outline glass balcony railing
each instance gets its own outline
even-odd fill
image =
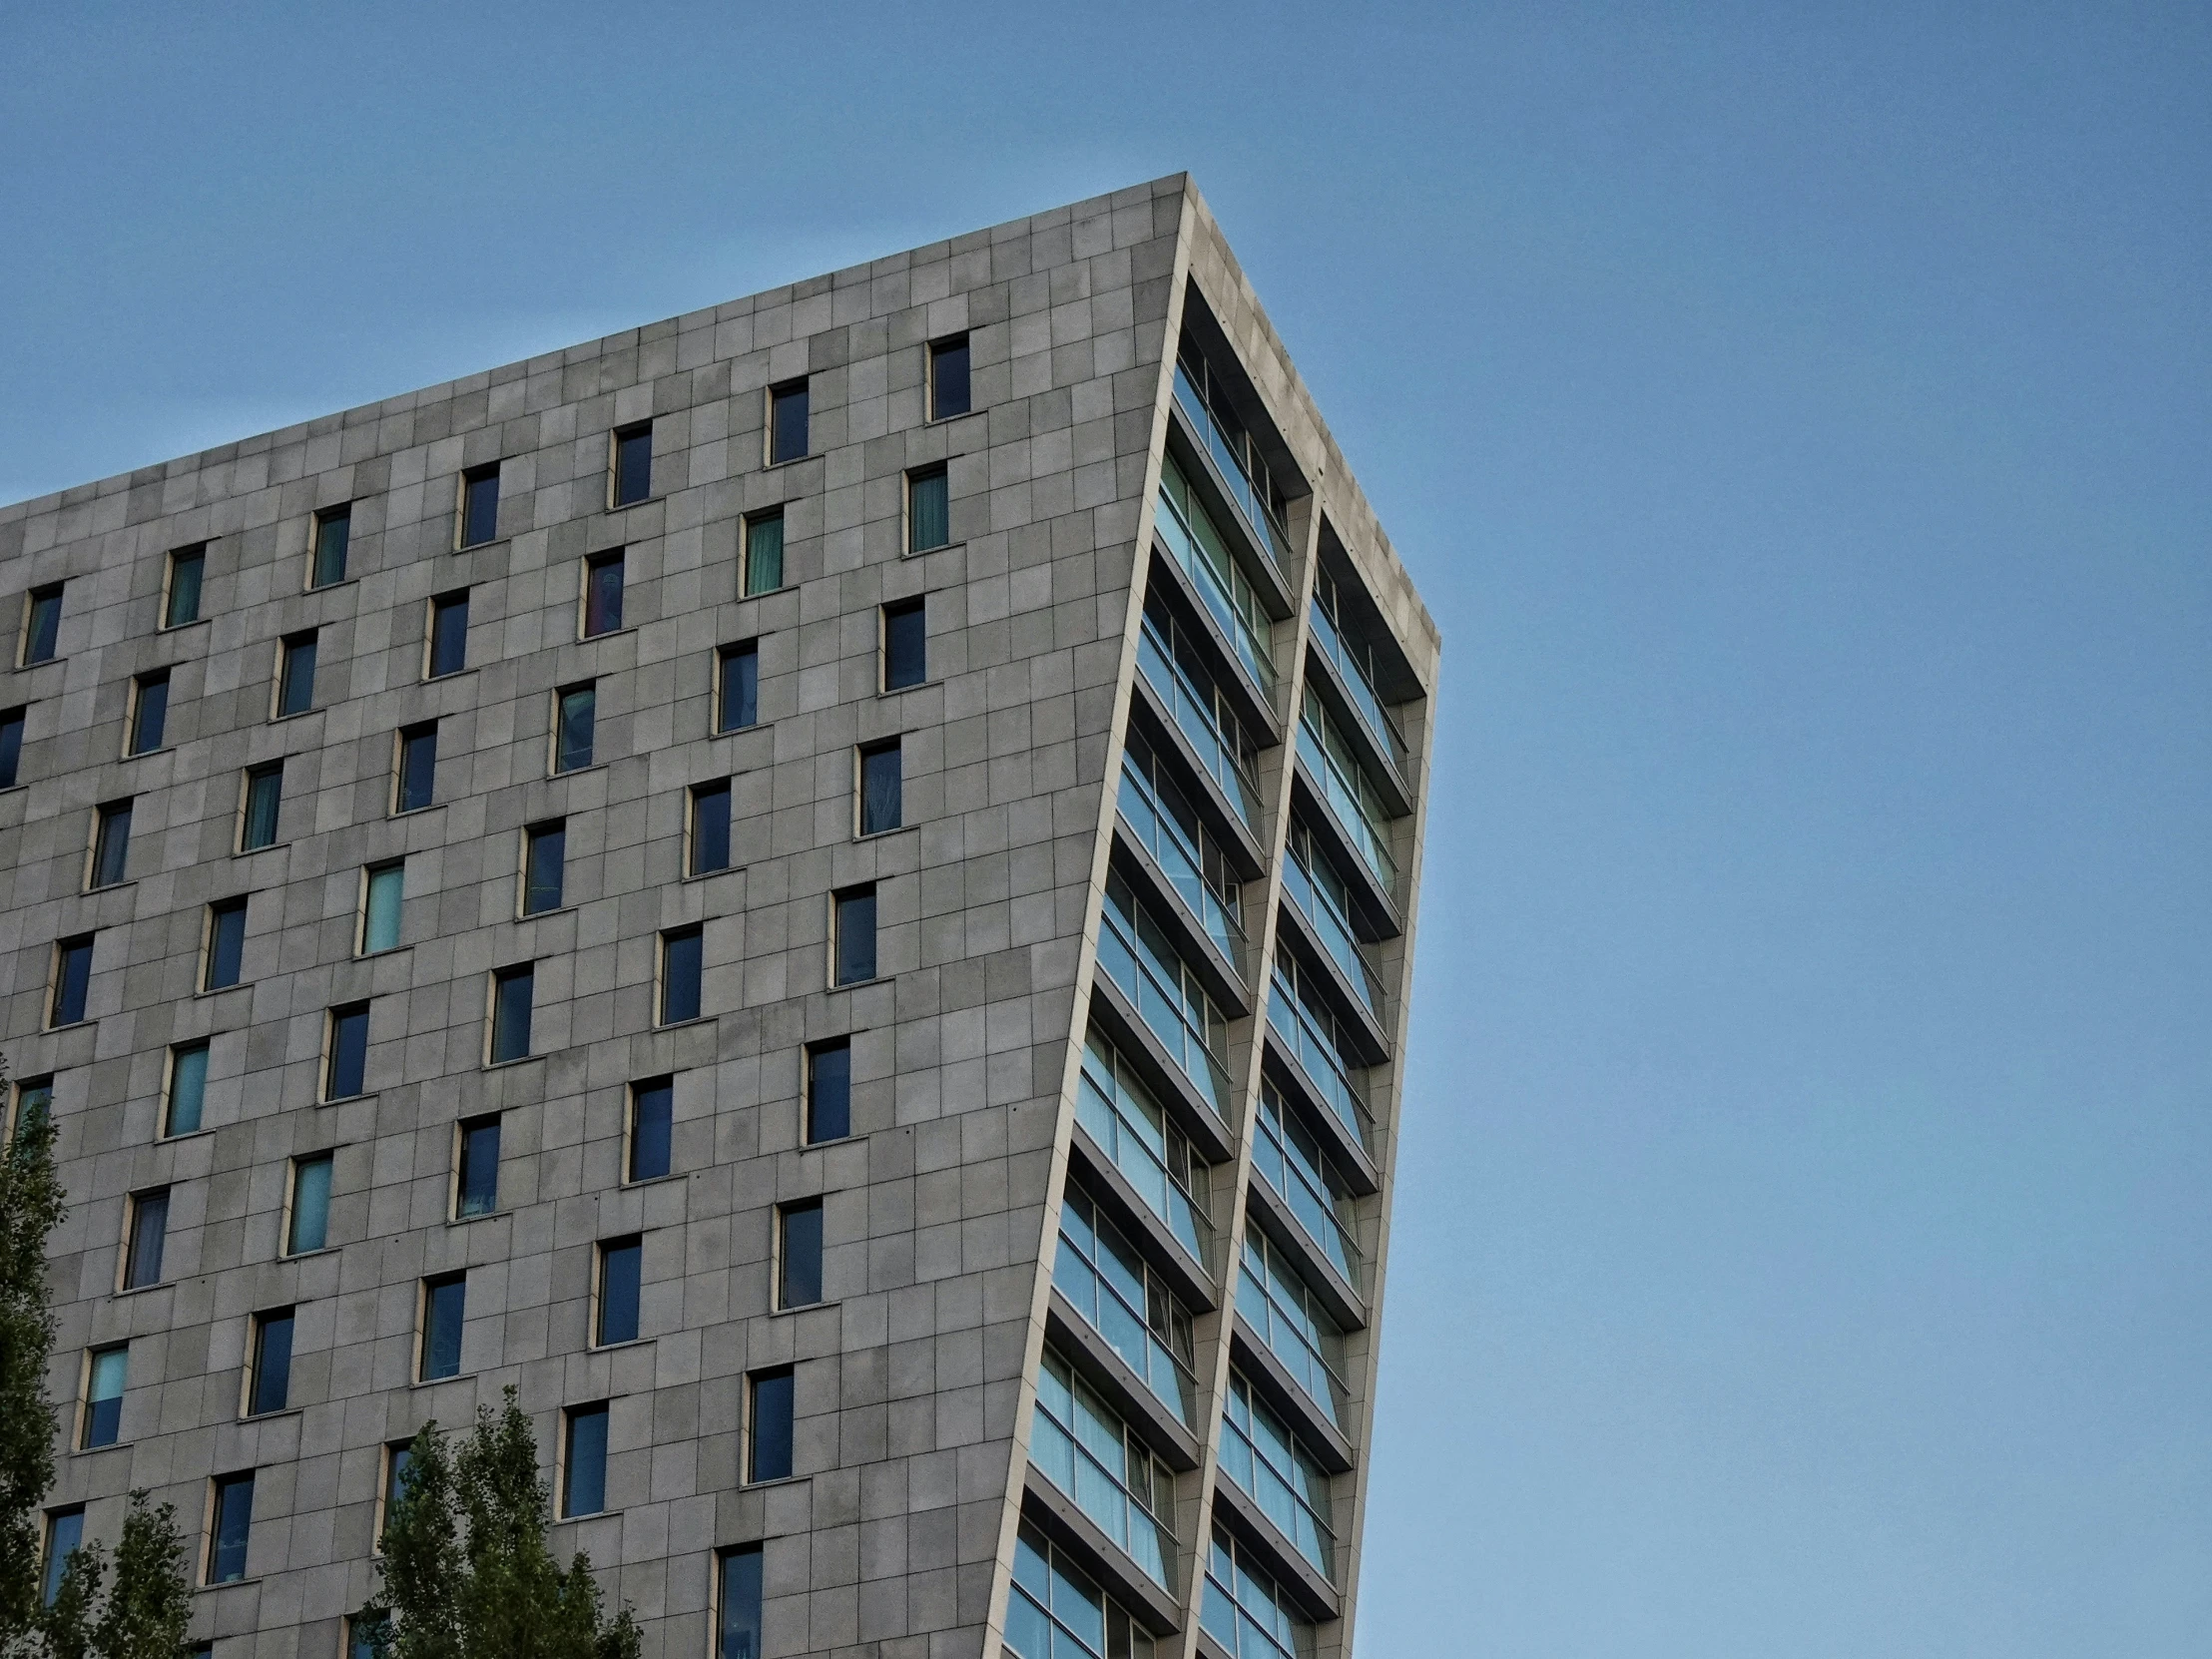
[[[1191,575],[1206,605],[1224,631],[1236,655],[1271,700],[1277,679],[1272,655],[1269,618],[1203,505],[1192,495],[1188,482],[1171,456],[1164,460],[1156,525],[1165,544],[1180,565]]]
[[[1060,1356],[1048,1347],[1043,1353],[1030,1437],[1030,1460],[1048,1480],[1071,1498],[1154,1582],[1172,1591],[1176,1550],[1173,1530],[1174,1478],[1167,1466],[1149,1452],[1112,1409],[1091,1390]]]
[[[1254,442],[1223,406],[1209,366],[1203,356],[1186,346],[1178,355],[1174,395],[1204,439],[1237,508],[1268,555],[1280,569],[1289,569],[1292,547],[1283,523],[1285,502]]]
[[[1247,828],[1258,834],[1261,817],[1256,771],[1257,750],[1218,691],[1179,648],[1179,632],[1161,607],[1148,601],[1138,644],[1139,671],[1164,701],[1175,724],[1190,739],[1204,769],[1217,781]]]
[[[1371,660],[1344,633],[1335,613],[1339,603],[1335,584],[1324,577],[1317,587],[1312,636],[1317,646],[1339,670],[1353,704],[1390,768],[1402,779],[1405,769],[1405,744],[1399,728],[1377,692]]]
[[[1094,1029],[1087,1037],[1077,1092],[1077,1119],[1148,1209],[1161,1220],[1203,1269],[1209,1264],[1213,1232],[1202,1195],[1205,1187],[1204,1168],[1165,1110],[1131,1073],[1110,1042]]]
[[[1233,1370],[1231,1395],[1224,1418],[1220,1452],[1220,1471],[1256,1502],[1299,1552],[1331,1582],[1335,1581],[1335,1534],[1326,1517],[1330,1500],[1328,1476],[1243,1377]]]
[[[1322,1310],[1289,1261],[1273,1247],[1264,1232],[1247,1224],[1237,1309],[1302,1389],[1337,1427],[1349,1433],[1353,1426],[1349,1390],[1343,1380],[1344,1338],[1332,1319]]]
[[[1386,1026],[1382,985],[1349,919],[1351,907],[1343,881],[1304,826],[1293,819],[1288,857],[1283,866],[1285,891],[1313,930],[1319,942],[1346,975],[1364,1006],[1380,1025]]]
[[[1198,1427],[1191,1315],[1097,1204],[1072,1183],[1064,1194],[1053,1279],[1064,1297],[1182,1423],[1194,1430]]]
[[[1135,729],[1130,730],[1123,765],[1124,786],[1117,800],[1117,809],[1133,836],[1146,848],[1188,909],[1241,975],[1246,936],[1237,915],[1239,884],[1228,876],[1227,861],[1184,796],[1164,770],[1159,756]]]
[[[1353,749],[1311,686],[1305,689],[1298,745],[1334,813],[1357,851],[1387,893],[1395,897],[1397,873],[1394,857],[1389,853],[1385,828],[1389,814],[1373,784],[1369,781]]]
[[[1363,1147],[1367,1145],[1369,1114],[1362,1092],[1351,1079],[1358,1063],[1347,1060],[1348,1050],[1338,1037],[1336,1017],[1316,1001],[1308,1001],[1295,957],[1279,949],[1275,959],[1267,1013],[1269,1026],[1296,1059],[1330,1108]]]
[[[1227,1021],[1176,949],[1172,938],[1144,908],[1123,876],[1109,875],[1097,957],[1099,965],[1130,999],[1143,1021],[1163,1043],[1172,1061],[1190,1078],[1209,1107],[1226,1122],[1230,1115],[1229,1074],[1220,1056],[1225,1047]]]
[[[1287,1107],[1272,1078],[1263,1074],[1254,1155],[1254,1172],[1288,1207],[1297,1224],[1355,1291],[1363,1291],[1364,1260],[1351,1229],[1352,1204],[1349,1187],[1317,1139]]]

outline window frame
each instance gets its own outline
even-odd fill
[[[389,815],[395,818],[429,810],[436,806],[436,772],[439,722],[434,719],[404,726],[396,729]],[[426,778],[420,782],[423,798],[418,804],[408,805],[410,784],[414,782],[414,768],[418,745],[427,742]]]
[[[203,994],[234,988],[247,982],[244,976],[244,955],[251,894],[235,894],[223,899],[211,901],[205,908],[205,914],[201,988]],[[216,981],[223,924],[233,914],[239,917],[238,958],[235,976],[220,983]]]
[[[831,989],[869,983],[883,977],[880,959],[880,928],[877,918],[878,884],[873,881],[833,890],[830,893],[830,909],[829,978]],[[868,930],[867,973],[847,974],[843,971],[849,954],[846,948],[848,905],[855,906],[866,901]]]
[[[623,1347],[645,1340],[643,1313],[643,1233],[620,1235],[597,1241],[594,1248],[589,1334],[589,1348],[594,1351]],[[610,1271],[615,1255],[635,1252],[636,1285],[630,1288],[630,1312],[633,1328],[630,1335],[609,1337],[607,1324],[610,1305]]]
[[[889,695],[928,685],[927,616],[927,593],[885,602],[878,607],[878,689],[881,694]],[[919,621],[918,672],[913,679],[893,681],[893,627],[909,617]]]
[[[654,467],[653,436],[654,421],[650,418],[643,421],[627,423],[611,428],[608,470],[607,510],[615,511],[654,499],[653,476]],[[645,443],[643,488],[637,494],[625,496],[622,492],[623,447],[625,443],[642,437]]]
[[[772,384],[765,388],[766,401],[765,464],[770,467],[787,465],[812,457],[811,376],[803,375]],[[798,399],[801,447],[797,453],[782,453],[782,424],[779,419],[780,404],[787,406],[793,398]]]
[[[774,1228],[774,1268],[775,1312],[789,1312],[828,1306],[826,1266],[826,1215],[823,1195],[776,1205]],[[802,1298],[794,1296],[793,1271],[796,1258],[792,1230],[793,1221],[812,1217],[812,1268],[814,1296]]]
[[[354,956],[358,958],[389,953],[406,947],[404,931],[406,856],[380,860],[361,866],[359,907]],[[376,921],[375,905],[379,878],[397,874],[399,889],[391,919],[392,942],[381,946],[373,944],[371,931]]]
[[[528,961],[493,969],[488,977],[489,998],[486,1016],[485,1065],[490,1066],[516,1063],[534,1057],[531,1046],[534,1011],[534,976],[535,958]],[[527,1004],[522,1011],[521,1051],[501,1056],[499,1039],[504,1023],[500,994],[505,985],[521,980],[528,980]]]
[[[732,804],[733,778],[726,777],[693,785],[688,789],[685,833],[685,875],[689,878],[729,872],[740,867],[735,858]],[[703,833],[702,811],[705,804],[717,798],[721,801],[721,820],[719,828],[722,856],[720,863],[708,864],[702,862],[702,845],[707,838]]]
[[[251,1313],[248,1350],[249,1362],[245,1370],[239,1417],[244,1420],[273,1416],[295,1408],[290,1401],[290,1383],[296,1337],[296,1307],[288,1306]],[[270,1405],[263,1400],[270,1361],[268,1344],[273,1327],[279,1323],[286,1327],[281,1358],[282,1399]]]
[[[423,1383],[450,1380],[465,1376],[466,1269],[423,1276],[418,1283],[418,1312],[416,1328],[415,1382]],[[459,1313],[453,1337],[453,1370],[431,1375],[433,1334],[432,1325],[436,1292],[457,1285],[460,1289]]]
[[[660,1076],[634,1080],[626,1086],[626,1107],[623,1156],[624,1186],[666,1179],[674,1174],[675,1074],[664,1074]],[[654,1174],[642,1175],[638,1172],[638,1153],[641,1100],[646,1091],[666,1089],[668,1119],[665,1129],[666,1167]]]
[[[425,682],[449,678],[467,671],[467,639],[470,622],[471,587],[463,587],[432,595],[427,601],[423,678]],[[459,663],[440,669],[438,655],[440,618],[457,610],[461,619],[458,648]]]
[[[88,852],[84,890],[90,892],[127,884],[131,879],[128,868],[135,797],[127,797],[95,806],[92,837]],[[106,872],[106,865],[112,861],[115,867],[112,873]]]
[[[796,1367],[790,1364],[749,1371],[745,1376],[744,1406],[744,1484],[749,1487],[797,1477],[796,1430],[797,1423]],[[788,1414],[783,1433],[784,1468],[774,1471],[764,1471],[762,1459],[763,1388],[781,1382],[789,1390],[784,1396]]]
[[[851,1073],[851,1037],[847,1035],[821,1040],[807,1045],[803,1054],[803,1083],[801,1145],[805,1147],[835,1144],[852,1138]],[[823,1085],[820,1068],[826,1057],[839,1053],[843,1055],[843,1074],[842,1127],[837,1134],[818,1134],[821,1090]]]
[[[372,1092],[367,1086],[367,1057],[371,998],[330,1006],[326,1011],[320,1086],[317,1104],[327,1105],[362,1098]],[[348,1092],[337,1092],[341,1064],[344,1058],[345,1029],[354,1018],[359,1019],[359,1085]]]
[[[117,1273],[117,1295],[153,1288],[168,1283],[166,1272],[166,1252],[173,1188],[168,1184],[134,1191],[126,1195],[123,1247]],[[159,1232],[150,1252],[142,1247],[148,1215],[159,1213]],[[138,1276],[146,1256],[151,1254],[152,1277],[142,1279]]]
[[[281,637],[278,642],[278,661],[273,693],[271,722],[294,719],[316,711],[314,680],[319,668],[318,629],[306,629]],[[287,707],[287,696],[299,683],[294,674],[294,666],[302,652],[307,654],[304,680],[304,702],[295,708]]]
[[[124,756],[129,759],[160,753],[166,748],[166,726],[173,670],[162,668],[134,676],[131,683]],[[151,742],[147,742],[145,729],[150,708],[154,710],[155,729]],[[158,701],[149,702],[149,693],[158,693]]]
[[[712,730],[710,735],[718,736],[756,729],[761,726],[759,690],[759,639],[755,638],[718,647],[716,655],[711,716]],[[751,705],[753,719],[737,724],[726,724],[730,694],[730,674],[733,663],[747,659],[752,665]]]
[[[907,469],[904,475],[902,556],[913,557],[957,546],[950,523],[949,467],[947,462],[935,462]],[[942,540],[924,543],[920,539],[919,519],[916,509],[917,486],[942,481],[944,494],[944,527]]]
[[[129,1387],[128,1357],[131,1343],[124,1341],[91,1346],[85,1349],[76,1432],[72,1436],[73,1447],[81,1452],[128,1444],[122,1433],[122,1409]],[[93,1391],[99,1381],[100,1363],[109,1356],[123,1356],[124,1372],[122,1384],[112,1396],[95,1396]],[[95,1439],[96,1409],[109,1398],[115,1402],[114,1432],[104,1439]]]
[[[560,1451],[558,1519],[577,1519],[616,1513],[607,1502],[607,1480],[611,1433],[611,1399],[563,1406]],[[577,1508],[574,1487],[576,1477],[577,1429],[580,1422],[593,1417],[599,1419],[596,1476],[599,1502],[589,1508]]]
[[[20,777],[22,749],[27,737],[29,704],[0,710],[0,790],[22,787]]]
[[[306,591],[319,591],[344,584],[348,579],[352,501],[317,509],[311,514]],[[324,546],[326,528],[340,525],[344,527],[335,550],[335,574],[325,574]]]
[[[704,925],[702,921],[660,931],[655,997],[656,1027],[667,1027],[691,1023],[708,1017],[704,1000]],[[675,977],[676,969],[675,952],[688,943],[695,953],[691,968],[691,984],[687,987],[679,985]],[[690,1012],[680,1012],[684,1001],[674,993],[689,988]]]
[[[625,631],[624,610],[627,586],[626,547],[616,547],[588,555],[581,560],[577,639],[581,641],[608,637]],[[610,568],[615,574],[611,605],[611,622],[602,616],[603,627],[593,627],[593,607],[596,596],[595,578]]]
[[[26,669],[60,660],[59,635],[66,586],[66,581],[39,585],[26,591],[19,629],[17,667]],[[52,602],[53,638],[42,647],[39,639],[41,608],[48,601]],[[43,654],[34,656],[33,651],[43,648]]]
[[[334,1173],[335,1147],[317,1152],[295,1154],[288,1162],[286,1191],[281,1226],[278,1256],[280,1260],[300,1258],[330,1249],[329,1238],[329,1210],[334,1194]],[[322,1241],[317,1244],[300,1249],[297,1240],[301,1177],[308,1165],[326,1165],[330,1171],[321,1200],[322,1216]]]
[[[853,833],[855,838],[872,838],[908,828],[903,811],[903,744],[901,736],[856,745],[854,749]],[[870,762],[879,762],[885,755],[894,759],[894,774],[888,781],[890,822],[870,825]]]
[[[500,1214],[499,1174],[503,1156],[502,1113],[475,1114],[455,1121],[454,1129],[448,1219],[457,1223]],[[486,1155],[481,1136],[491,1136],[488,1147],[489,1173],[488,1189],[479,1208],[471,1208],[470,1177]],[[472,1144],[478,1149],[472,1159]]]
[[[493,461],[462,469],[457,476],[457,489],[454,551],[464,551],[488,545],[501,539],[498,533],[498,514],[503,461]],[[474,536],[470,534],[475,505],[473,489],[484,482],[491,483],[490,524],[485,534]]]
[[[552,726],[550,734],[549,777],[566,776],[588,770],[599,764],[596,752],[597,711],[596,704],[597,677],[554,688]],[[583,752],[584,758],[574,764],[564,764],[563,728],[567,703],[570,698],[589,694],[590,701],[590,732]]]
[[[202,1132],[205,1126],[205,1100],[208,1068],[212,1063],[212,1035],[170,1045],[167,1050],[162,1098],[160,1140],[169,1140]],[[198,1086],[200,1098],[194,1103],[193,1121],[189,1127],[179,1128],[177,1124],[178,1081],[183,1069],[181,1062],[191,1053],[202,1056]]]
[[[927,423],[956,419],[974,412],[973,391],[972,330],[931,339],[926,345]],[[955,349],[960,353],[961,408],[947,409],[940,406],[940,365],[944,356]]]
[[[284,759],[249,766],[242,774],[242,787],[236,842],[237,850],[242,853],[263,850],[282,844],[279,836]],[[274,778],[276,786],[276,802],[271,814],[270,839],[251,843],[249,837],[252,830],[256,787],[259,781]]]
[[[157,632],[165,632],[191,626],[205,620],[202,613],[207,573],[207,555],[211,543],[204,541],[170,549],[165,561],[160,613],[161,619]],[[177,615],[178,578],[182,567],[188,563],[197,564],[198,568],[191,587],[192,615],[183,618]]]
[[[518,873],[517,919],[525,919],[555,913],[568,907],[566,896],[566,842],[567,817],[563,817],[524,825],[521,839],[521,861]],[[533,865],[533,854],[543,841],[557,835],[560,843],[553,903],[535,907],[531,904]]]
[[[90,1007],[90,993],[98,929],[57,939],[52,960],[49,1000],[45,1030],[58,1030],[89,1022],[92,1018]],[[72,992],[72,965],[75,954],[81,947],[83,954],[83,983]],[[69,1004],[73,999],[76,1005],[73,1013],[69,1013]]]
[[[740,599],[750,599],[778,592],[790,585],[788,527],[785,506],[779,505],[746,514],[741,521],[741,546]],[[757,560],[765,557],[765,550],[755,547],[756,532],[764,532],[771,523],[777,526],[774,573],[776,581],[763,585],[757,578]]]

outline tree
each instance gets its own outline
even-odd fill
[[[48,1659],[176,1659],[183,1645],[192,1609],[185,1543],[177,1527],[173,1504],[150,1507],[148,1492],[133,1490],[115,1563],[115,1584],[102,1604],[99,1592],[108,1568],[104,1547],[97,1543],[79,1547],[69,1556],[55,1601],[42,1618]]]
[[[535,1436],[510,1384],[497,1418],[486,1405],[457,1453],[450,1451],[432,1422],[412,1441],[402,1489],[389,1504],[382,1546],[383,1591],[361,1614],[377,1629],[372,1640],[379,1659],[638,1659],[642,1638],[627,1605],[609,1622],[587,1555],[578,1551],[565,1573],[557,1566],[546,1543],[550,1494],[538,1475]]]
[[[0,1157],[0,1655],[27,1651],[41,1620],[39,1507],[53,1479],[54,1412],[44,1389],[54,1333],[46,1271],[46,1241],[66,1210],[54,1162],[55,1129],[45,1105],[29,1103]],[[4,1094],[7,1068],[0,1061],[0,1094]]]

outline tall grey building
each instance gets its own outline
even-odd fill
[[[221,1659],[341,1659],[365,1598],[396,1453],[425,1420],[458,1425],[511,1382],[539,1428],[562,1551],[586,1549],[661,1656],[1335,1656],[1351,1649],[1439,638],[1195,188],[1176,177],[0,510],[0,613],[16,631],[0,704],[0,850],[10,1107],[52,1101],[72,1211],[53,1243],[62,1436],[49,1546],[114,1535],[134,1484],[177,1503],[194,1547],[194,1633]]]

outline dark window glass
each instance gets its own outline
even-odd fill
[[[930,419],[941,419],[970,412],[969,343],[966,334],[957,337],[933,343],[930,348],[929,380],[930,390]]]
[[[213,1524],[210,1540],[207,1581],[217,1584],[242,1580],[247,1576],[247,1557],[255,1490],[255,1474],[250,1472],[219,1478],[216,1482]]]
[[[871,979],[876,975],[875,888],[871,885],[835,895],[834,983],[840,985]]]
[[[925,600],[917,598],[883,606],[883,690],[892,691],[920,684],[926,680],[926,635]]]
[[[940,466],[910,474],[908,482],[908,552],[919,552],[943,547],[950,544],[948,478],[946,469]]]
[[[114,1444],[120,1437],[120,1420],[128,1369],[128,1345],[96,1350],[91,1356],[88,1374],[87,1399],[80,1444],[87,1449]]]
[[[902,822],[902,757],[899,743],[894,742],[862,749],[859,755],[860,786],[859,829],[861,834],[876,833],[899,828]]]
[[[55,982],[48,1024],[57,1027],[78,1023],[86,1017],[93,947],[93,935],[85,935],[61,941],[58,947]]]
[[[456,1188],[455,1214],[462,1218],[489,1214],[496,1210],[500,1145],[500,1119],[495,1116],[463,1122],[459,1127],[459,1164]]]
[[[164,615],[164,627],[177,627],[197,621],[200,616],[202,586],[205,567],[205,547],[193,547],[173,552],[170,557]]]
[[[754,1482],[786,1478],[793,1472],[794,1373],[790,1367],[754,1374],[749,1380],[751,1398],[748,1480]]]
[[[22,662],[28,666],[52,660],[56,654],[62,605],[62,587],[57,586],[31,592],[29,599]]]
[[[623,605],[625,570],[625,556],[620,551],[593,557],[585,565],[583,636],[588,638],[619,630],[623,625]]]
[[[281,762],[252,769],[247,775],[246,791],[241,839],[242,850],[252,850],[273,845],[276,840],[281,795],[282,767]]]
[[[288,638],[282,641],[276,712],[278,719],[306,712],[313,707],[314,681],[316,662],[316,635],[310,632]]]
[[[21,708],[0,712],[0,788],[13,787],[17,781],[25,725],[26,711]]]
[[[758,723],[758,650],[756,642],[726,648],[720,653],[719,666],[720,681],[717,710],[717,731],[728,732],[748,728]],[[20,733],[20,714],[17,718]]]
[[[249,1412],[256,1415],[285,1409],[288,1402],[288,1384],[294,1326],[293,1313],[288,1310],[257,1316],[256,1335]]]
[[[333,1157],[326,1153],[296,1159],[293,1165],[291,1204],[287,1224],[286,1255],[297,1255],[325,1248],[333,1165]]]
[[[424,1325],[421,1354],[421,1381],[429,1381],[452,1377],[459,1374],[465,1306],[465,1274],[454,1274],[424,1281]]]
[[[784,585],[784,560],[785,526],[783,513],[779,511],[749,519],[746,523],[746,542],[743,593],[748,596],[774,591]]]
[[[163,745],[166,728],[166,714],[170,685],[170,673],[162,672],[142,677],[135,683],[130,738],[130,754],[137,755],[158,751]]]
[[[83,1509],[78,1507],[50,1512],[47,1521],[46,1551],[42,1587],[43,1604],[51,1606],[58,1597],[70,1555],[82,1545]]]
[[[698,926],[663,933],[660,1024],[673,1024],[699,1017],[701,1011],[703,934]]]
[[[565,820],[533,826],[526,830],[526,839],[522,914],[529,915],[560,908],[563,902],[565,870]]]
[[[848,1041],[840,1040],[816,1046],[808,1051],[806,1142],[811,1144],[843,1138],[850,1133],[850,1053]]]
[[[170,1191],[164,1188],[132,1196],[130,1203],[130,1224],[127,1244],[123,1289],[130,1290],[156,1284],[162,1280]]]
[[[332,1009],[329,1015],[329,1030],[323,1098],[328,1101],[350,1098],[365,1092],[365,1063],[369,1018],[369,1004],[362,1002]]]
[[[399,761],[395,811],[402,813],[420,810],[433,804],[437,742],[437,728],[434,722],[404,729],[399,734]]]
[[[499,466],[495,463],[469,470],[463,476],[462,524],[461,545],[467,548],[495,539],[500,475]]]
[[[398,948],[401,941],[404,904],[404,859],[371,866],[364,871],[364,888],[358,954],[366,955]]]
[[[807,380],[798,380],[773,389],[771,396],[771,465],[798,459],[809,454],[809,390]]]
[[[690,851],[690,874],[700,874],[729,868],[731,863],[731,793],[729,781],[695,787],[692,793]]]
[[[389,1526],[391,1506],[405,1497],[411,1460],[411,1442],[387,1443],[383,1490],[384,1512],[380,1522],[377,1544],[380,1551],[382,1543],[382,1529]]]
[[[201,1127],[210,1048],[208,1041],[177,1045],[171,1052],[169,1085],[164,1110],[164,1135],[171,1137],[193,1133]]]
[[[126,877],[133,813],[132,802],[126,801],[103,806],[98,811],[89,885],[96,888],[122,882]]]
[[[380,1651],[378,1632],[388,1624],[387,1618],[362,1612],[347,1619],[347,1635],[348,1643],[346,1659],[377,1659]]]
[[[560,773],[582,769],[593,765],[595,729],[595,685],[584,685],[563,690],[557,694],[557,718],[555,772]]]
[[[593,1405],[572,1407],[567,1413],[562,1512],[564,1517],[594,1514],[604,1510],[609,1407],[605,1402]]]
[[[315,516],[310,587],[319,588],[345,580],[350,526],[350,509],[349,505],[318,512]]]
[[[534,963],[498,971],[495,976],[490,1059],[495,1063],[526,1057],[530,1051],[530,1029],[534,988]]]
[[[467,590],[436,597],[432,602],[429,642],[428,676],[434,678],[461,672],[466,666],[466,651],[469,620],[469,596]]]
[[[247,915],[247,899],[240,897],[211,905],[207,956],[203,989],[214,990],[238,984],[241,977]]]
[[[600,1276],[595,1343],[604,1346],[635,1341],[639,1337],[642,1282],[642,1240],[634,1237],[604,1242],[600,1248]]]
[[[614,506],[622,506],[645,500],[651,492],[652,434],[650,422],[618,431],[615,436],[616,458],[614,493]]]
[[[819,1200],[785,1206],[780,1212],[779,1271],[779,1305],[784,1308],[798,1308],[823,1301],[823,1203]]]
[[[673,1079],[664,1078],[631,1085],[631,1128],[627,1179],[639,1182],[669,1175],[672,1165]]]
[[[763,1649],[763,1551],[758,1545],[726,1551],[720,1558],[717,1659],[761,1659]]]

